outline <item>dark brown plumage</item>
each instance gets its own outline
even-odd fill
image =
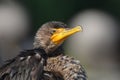
[[[85,71],[79,61],[74,59],[74,58],[64,55],[64,52],[61,45],[67,37],[81,30],[80,26],[72,29],[67,28],[67,25],[61,22],[52,21],[44,24],[42,26],[38,31],[36,34],[34,44],[34,48],[30,50],[27,50],[21,51],[19,55],[5,63],[0,69],[0,80],[86,80],[86,75]]]
[[[40,79],[42,75],[41,76],[43,69],[43,68],[45,61],[45,57],[40,55],[42,52],[42,54],[46,53],[42,50],[38,49],[32,49],[34,50],[29,50],[23,51],[16,57],[8,61],[0,68],[0,80],[38,80]]]

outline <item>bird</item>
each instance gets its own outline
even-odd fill
[[[67,55],[65,55],[63,48],[63,43],[68,37],[77,32],[82,31],[82,30],[81,26],[77,26],[73,28],[69,28],[65,23],[58,21],[51,21],[42,25],[38,30],[35,36],[33,44],[33,49],[26,50],[20,51],[20,53],[15,57],[6,61],[0,69],[0,80],[87,80],[86,72],[79,60],[74,59],[74,58]]]

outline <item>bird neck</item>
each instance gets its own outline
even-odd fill
[[[34,51],[39,53],[43,58],[47,58],[48,57],[44,49],[40,48],[34,48]]]
[[[60,56],[58,55],[64,54],[64,48],[63,50],[62,46],[59,46],[57,49],[52,52],[48,53],[48,56],[51,57]]]
[[[64,50],[63,50],[62,46],[59,46],[58,48],[51,52],[46,51],[46,50],[41,47],[37,48],[33,48],[36,50],[40,51],[41,53],[45,53],[42,55],[46,55],[48,57],[54,57],[59,55],[64,54]]]

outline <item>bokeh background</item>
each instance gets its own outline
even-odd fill
[[[35,33],[40,26],[44,23],[48,21],[61,21],[67,23],[69,27],[73,27],[79,25],[83,26],[83,32],[78,33],[72,36],[68,39],[66,41],[64,44],[65,53],[68,55],[72,56],[75,58],[80,60],[82,65],[85,67],[88,76],[88,80],[120,80],[120,50],[119,52],[120,44],[120,0],[0,0],[0,65],[2,65],[3,64],[5,60],[12,58],[18,54],[22,49],[32,49],[33,45],[32,45],[34,38]]]

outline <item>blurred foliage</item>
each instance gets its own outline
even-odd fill
[[[71,18],[73,15],[79,11],[81,11],[87,9],[93,8],[95,9],[99,9],[105,11],[109,13],[115,17],[119,19],[120,17],[120,0],[17,0],[21,3],[27,8],[30,13],[32,17],[33,26],[33,28],[34,26],[33,31],[36,31],[40,25],[44,23],[45,22],[53,20],[57,20],[65,22],[67,22],[67,20]]]

